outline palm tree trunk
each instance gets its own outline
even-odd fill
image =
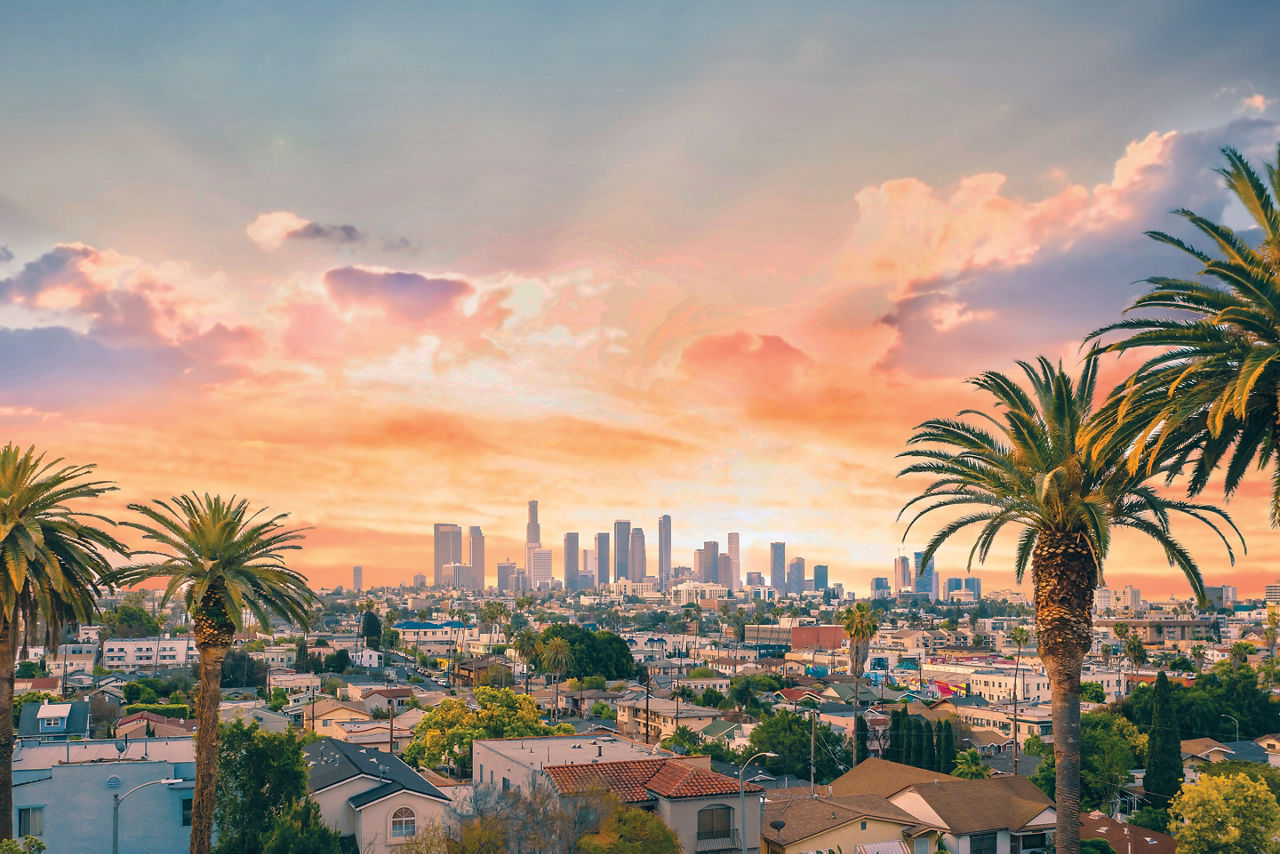
[[[1056,854],[1080,854],[1080,778],[1081,762],[1080,693],[1082,661],[1092,642],[1091,611],[1098,567],[1083,535],[1041,532],[1033,553],[1032,567],[1035,596],[1037,634],[1040,639],[1040,656],[1046,667],[1051,687],[1051,709],[1056,777],[1056,828],[1053,842]]]
[[[0,624],[0,708],[3,712],[0,716],[0,840],[13,838],[13,807],[12,768],[14,748],[14,725],[11,712],[13,702],[16,635],[14,625],[5,619]]]
[[[190,854],[210,854],[211,850],[219,752],[219,707],[221,700],[221,686],[222,666],[229,646],[200,646],[201,664],[201,676],[197,701],[196,776],[193,794]]]
[[[1016,776],[1018,771],[1019,736],[1018,731],[1018,694],[1020,670],[1020,659],[1021,649],[1019,645],[1015,669],[1015,680],[1013,684],[1013,717],[1012,726],[1013,744],[1012,773]]]

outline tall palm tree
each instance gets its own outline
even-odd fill
[[[1016,776],[1018,768],[1018,757],[1020,742],[1018,731],[1018,693],[1020,681],[1020,673],[1021,655],[1024,648],[1030,641],[1030,632],[1023,626],[1015,626],[1010,633],[1010,640],[1016,645],[1015,668],[1015,679],[1013,685],[1013,748],[1012,771]]]
[[[1124,656],[1130,662],[1131,679],[1136,680],[1136,673],[1139,666],[1147,662],[1147,655],[1145,646],[1141,638],[1135,634],[1129,634],[1125,640]]]
[[[1204,251],[1163,232],[1148,232],[1149,236],[1190,256],[1201,266],[1195,279],[1156,276],[1145,280],[1151,289],[1134,300],[1127,311],[1154,310],[1155,316],[1128,318],[1094,331],[1089,339],[1097,341],[1115,331],[1129,336],[1099,347],[1104,353],[1159,347],[1103,409],[1102,427],[1124,444],[1136,429],[1143,435],[1153,433],[1182,448],[1177,462],[1192,466],[1188,489],[1193,496],[1205,488],[1218,465],[1227,459],[1223,484],[1227,496],[1235,491],[1250,464],[1272,468],[1273,486],[1270,507],[1272,526],[1280,526],[1280,162],[1265,165],[1266,182],[1236,150],[1225,148],[1226,167],[1219,170],[1228,187],[1262,231],[1255,246],[1232,229],[1186,209],[1175,212],[1212,243],[1212,251]],[[1136,467],[1145,462],[1135,453],[1130,464]]]
[[[1246,663],[1249,656],[1255,652],[1255,647],[1251,644],[1245,641],[1237,641],[1232,646],[1230,650],[1230,663],[1233,673],[1238,671],[1239,666]]]
[[[553,711],[555,718],[559,719],[559,706],[558,701],[561,675],[573,666],[574,658],[568,640],[555,636],[542,645],[540,656],[542,667],[546,670],[554,674],[555,684]]]
[[[878,620],[876,612],[866,603],[858,603],[844,611],[841,617],[841,623],[849,640],[849,655],[850,673],[854,679],[855,694],[854,698],[855,714],[861,715],[861,686],[871,642],[878,629]]]
[[[959,754],[956,758],[956,764],[950,775],[963,779],[984,779],[991,776],[991,768],[983,763],[979,752],[975,749],[970,749]],[[1055,840],[1055,851],[1059,849]]]
[[[516,654],[525,665],[525,693],[529,694],[529,684],[531,672],[537,660],[539,649],[539,640],[537,632],[527,627],[517,633],[513,640],[513,647]]]
[[[219,712],[222,664],[237,631],[244,626],[246,612],[265,625],[273,614],[307,628],[312,605],[318,600],[302,575],[286,567],[283,552],[300,548],[301,530],[283,527],[284,514],[269,516],[264,508],[253,512],[245,499],[193,494],[128,506],[143,517],[143,522],[124,522],[156,546],[134,553],[152,560],[125,568],[117,577],[123,585],[159,577],[168,577],[163,604],[182,591],[200,654],[200,682],[196,705],[196,780],[193,795],[190,851],[194,854],[210,852],[218,766]]]
[[[1205,645],[1201,643],[1192,644],[1189,651],[1197,673],[1201,671],[1205,657]]]
[[[1043,358],[1034,365],[1020,361],[1029,391],[999,372],[986,372],[971,382],[991,395],[1003,411],[1000,419],[984,412],[966,411],[961,418],[927,420],[915,430],[903,455],[914,461],[901,473],[931,475],[935,480],[901,511],[915,513],[903,539],[923,516],[942,508],[967,511],[936,530],[919,561],[925,566],[942,543],[969,526],[981,525],[968,559],[984,562],[997,535],[1008,526],[1021,530],[1015,553],[1015,574],[1019,581],[1030,564],[1033,578],[1038,649],[1051,683],[1057,803],[1056,851],[1077,854],[1079,842],[1081,736],[1079,698],[1082,662],[1092,643],[1091,609],[1114,528],[1130,528],[1155,540],[1203,599],[1203,581],[1190,553],[1170,535],[1170,514],[1177,511],[1203,521],[1222,537],[1214,518],[1231,523],[1218,509],[1166,498],[1146,483],[1147,475],[1127,468],[1125,450],[1113,444],[1098,448],[1090,425],[1098,359],[1090,357],[1075,380]]]
[[[117,487],[108,482],[91,480],[94,465],[64,465],[61,458],[47,461],[31,447],[24,450],[11,443],[0,450],[0,708],[8,710],[12,706],[15,660],[20,643],[33,639],[41,622],[45,623],[46,645],[56,644],[63,622],[87,622],[95,611],[95,602],[110,574],[109,554],[127,555],[128,550],[100,526],[114,524],[103,517],[78,508]],[[12,715],[0,714],[0,839],[13,837],[12,764],[14,737]]]

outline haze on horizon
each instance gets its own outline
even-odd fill
[[[351,8],[297,3],[210,8],[9,6],[0,48],[0,420],[5,438],[86,463],[121,485],[108,508],[189,490],[236,492],[314,528],[295,565],[318,585],[349,583],[352,564],[364,565],[366,584],[396,583],[430,570],[433,522],[484,528],[491,579],[498,559],[520,557],[526,501],[540,500],[544,538],[557,551],[566,530],[589,536],[625,518],[653,533],[660,513],[673,516],[675,562],[686,564],[702,541],[742,532],[743,571],[766,570],[771,539],[863,595],[903,546],[896,511],[920,484],[896,481],[897,454],[912,424],[974,403],[963,378],[1042,353],[1074,363],[1082,334],[1116,317],[1144,276],[1185,271],[1181,258],[1141,236],[1144,229],[1177,229],[1169,210],[1185,206],[1241,226],[1213,172],[1224,144],[1270,159],[1280,138],[1280,66],[1273,61],[1280,6],[1253,2],[1224,17],[1214,5],[1147,2],[1085,8],[1075,4],[875,4],[655,3],[629,9],[584,3]],[[1182,526],[1211,582],[1253,591],[1277,576],[1280,536],[1266,526],[1266,477],[1254,477],[1230,507],[1250,549],[1234,571],[1205,533]],[[1109,584],[1135,583],[1148,595],[1186,591],[1155,548],[1121,539],[1107,568]],[[988,590],[1013,585],[1006,548],[981,572]],[[957,545],[939,553],[941,575],[961,574],[967,553]]]

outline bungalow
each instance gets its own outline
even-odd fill
[[[91,731],[91,718],[88,700],[80,700],[63,703],[25,703],[22,708],[16,737],[19,743],[63,742],[76,739],[87,739]]]
[[[194,719],[169,718],[152,712],[142,711],[124,717],[116,725],[115,738],[146,737],[173,738],[193,736],[196,730],[196,723]]]
[[[765,846],[764,854],[797,854],[815,851],[886,852],[893,854],[934,854],[941,829],[920,822],[916,817],[877,795],[811,798],[808,787],[768,791],[765,804],[762,837]]]
[[[340,701],[329,697],[323,696],[311,702],[297,707],[298,720],[303,728],[320,734],[326,734],[331,727],[337,724],[355,721],[367,721],[372,719],[372,715],[361,706]]]
[[[1202,738],[1181,740],[1180,747],[1185,778],[1189,781],[1194,781],[1199,777],[1198,768],[1203,765],[1235,758],[1235,752],[1226,745],[1208,737]]]

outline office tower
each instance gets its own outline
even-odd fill
[[[922,567],[921,562],[924,552],[914,552],[915,562],[915,573],[913,591],[918,594],[926,594],[930,600],[935,601],[939,598],[939,579],[936,571],[934,558],[930,558],[927,566]]]
[[[614,549],[614,580],[630,579],[628,560],[631,526],[628,520],[617,520],[614,525],[613,537]]]
[[[914,587],[914,581],[911,569],[911,563],[909,558],[905,556],[901,556],[894,559],[894,571],[892,577],[897,590],[912,590]]]
[[[730,577],[732,570],[732,558],[726,553],[718,554],[718,564],[717,571],[718,583],[723,584],[728,588],[728,584],[724,581]]]
[[[727,552],[730,559],[730,567],[727,585],[730,590],[736,590],[740,588],[741,584],[740,539],[740,534],[736,532],[729,532],[727,542]]]
[[[723,583],[719,578],[719,545],[717,541],[705,541],[702,548],[696,551],[695,556],[698,562],[695,563],[695,568],[700,580],[709,583]]]
[[[829,573],[827,565],[820,564],[813,567],[813,585],[815,590],[824,590],[828,588],[829,584]]]
[[[981,598],[981,578],[970,576],[963,579],[963,589],[972,592],[974,597],[975,601]]]
[[[1217,586],[1205,586],[1206,597],[1212,610],[1233,609],[1237,599],[1237,588],[1229,585],[1221,585]]]
[[[1122,589],[1121,596],[1121,606],[1135,612],[1141,610],[1141,595],[1139,589],[1131,585],[1127,585]]]
[[[526,534],[526,544],[541,544],[540,527],[538,519],[538,500],[532,500],[528,502],[528,520]]]
[[[531,548],[529,554],[528,577],[532,589],[551,589],[553,573],[552,550],[548,548]]]
[[[420,573],[413,576],[413,586],[418,589],[423,589],[426,585],[426,576]]]
[[[508,560],[497,563],[497,585],[499,592],[511,592],[514,588],[516,570],[517,568],[515,562]]]
[[[944,589],[946,594],[944,598],[950,599],[952,594],[960,591],[964,589],[963,583],[964,579],[959,577],[946,577]]]
[[[801,557],[796,557],[791,560],[788,566],[786,578],[786,585],[787,592],[797,596],[804,591],[805,571],[805,560]]]
[[[610,567],[610,548],[609,535],[606,531],[596,534],[595,543],[595,551],[597,563],[597,570],[598,586],[605,587],[610,581],[609,571]]]
[[[872,579],[872,589],[871,591],[873,599],[887,599],[892,597],[892,591],[890,579],[886,577],[877,577]],[[817,568],[815,566],[815,576]]]
[[[484,589],[485,565],[485,546],[483,533],[479,526],[470,526],[468,530],[467,542],[468,564],[473,569],[473,575],[478,575],[479,579],[478,589]]]
[[[363,567],[358,565],[353,567],[353,589],[358,592],[363,590]]]
[[[442,584],[442,569],[447,564],[462,562],[462,532],[461,527],[455,524],[436,523],[434,526],[433,587],[448,586]]]
[[[747,573],[746,581],[746,585],[752,587],[761,587],[765,585],[763,573],[758,571],[751,571]]]
[[[786,590],[785,542],[774,542],[770,544],[771,562],[771,573],[770,582],[775,591],[776,595],[782,595]]]
[[[631,529],[628,553],[629,571],[631,580],[638,582],[643,581],[647,573],[647,561],[644,529],[636,527]]]
[[[578,583],[579,567],[579,534],[575,532],[565,533],[563,550],[564,570],[564,586],[566,591],[575,591],[579,589]]]
[[[662,515],[659,520],[658,568],[659,584],[659,590],[666,591],[670,589],[672,573],[672,539],[671,519],[670,515]]]
[[[595,549],[583,549],[580,574],[584,576],[590,575],[590,579],[587,583],[580,585],[578,589],[585,590],[598,586],[597,569],[598,563]]]

